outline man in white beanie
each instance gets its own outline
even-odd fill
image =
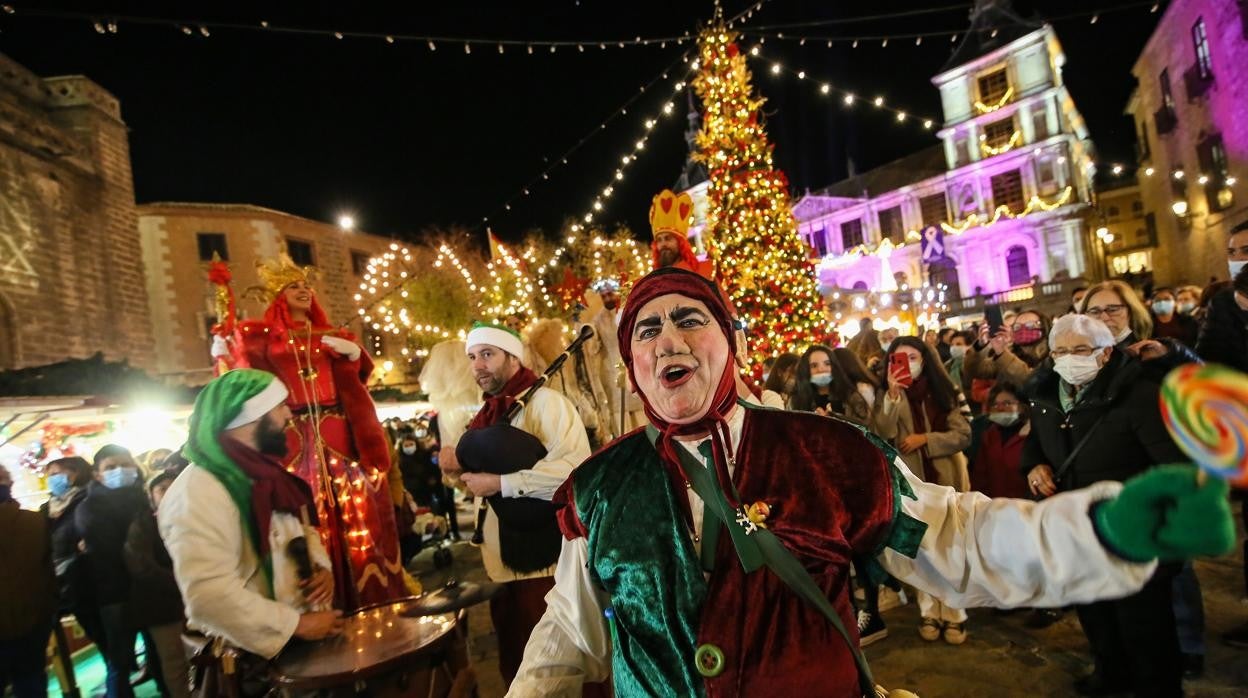
[[[591,455],[586,430],[573,404],[557,391],[540,387],[508,424],[515,429],[500,427],[509,409],[539,378],[522,363],[524,348],[520,335],[505,326],[476,323],[466,337],[466,353],[474,379],[484,394],[484,404],[468,426],[456,449],[443,449],[438,463],[448,478],[459,481],[478,498],[489,498],[491,504],[483,523],[483,561],[490,580],[507,585],[506,592],[491,600],[491,615],[499,640],[500,670],[509,685],[519,667],[529,635],[545,611],[545,595],[553,586],[553,574],[562,541],[552,507],[544,506],[577,466]],[[531,466],[500,475],[496,466],[531,448],[534,456],[544,452]],[[535,514],[501,523],[497,510],[520,500]],[[465,472],[461,465],[477,471],[485,468],[496,472]]]
[[[224,638],[230,645],[267,659],[276,656],[292,637],[313,641],[341,633],[343,623],[340,611],[327,610],[334,596],[331,565],[316,531],[316,510],[308,484],[284,470],[281,458],[286,452],[285,426],[292,414],[286,405],[287,389],[273,374],[253,369],[236,369],[211,381],[197,397],[182,453],[191,463],[170,487],[158,510],[159,528],[173,562],[175,575],[185,603],[189,626],[212,636]]]

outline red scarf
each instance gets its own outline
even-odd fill
[[[252,480],[251,503],[251,515],[258,534],[261,559],[269,555],[269,533],[273,512],[285,512],[301,518],[306,514],[310,525],[318,525],[316,509],[310,486],[304,481],[286,470],[279,458],[262,453],[228,436],[222,435],[217,440],[228,457]]]
[[[932,393],[926,375],[916,379],[908,390],[904,391],[909,405],[916,434],[948,431],[947,410],[937,403]],[[930,481],[935,475],[926,447],[919,450],[923,466],[923,480]],[[931,426],[927,422],[927,416],[931,416]]]
[[[519,396],[537,381],[538,377],[533,371],[526,367],[521,366],[517,373],[512,376],[497,394],[486,396],[484,404],[468,425],[468,429],[475,429],[493,425],[500,422],[512,405],[516,403]]]
[[[649,421],[660,433],[657,445],[660,456],[670,467],[675,469],[688,481],[675,448],[675,437],[710,432],[715,464],[721,483],[731,482],[726,463],[732,457],[730,432],[725,418],[737,401],[735,365],[736,346],[731,314],[722,291],[711,281],[695,273],[675,267],[657,269],[640,280],[629,294],[617,333],[621,356],[627,366],[631,384],[636,388],[631,347],[632,333],[640,308],[652,300],[665,295],[678,294],[702,302],[710,311],[729,344],[729,355],[715,392],[712,404],[706,415],[695,423],[678,425],[668,423],[657,414],[641,391],[637,391]],[[731,505],[739,506],[728,487],[723,492]]]

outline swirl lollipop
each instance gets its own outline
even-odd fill
[[[1164,423],[1176,442],[1206,473],[1225,480],[1238,487],[1248,487],[1248,374],[1217,364],[1186,364],[1170,372],[1163,381],[1160,393],[1161,412]]]

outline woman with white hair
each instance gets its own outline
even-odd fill
[[[1053,365],[1043,364],[1029,380],[1026,392],[1031,398],[1032,430],[1023,449],[1022,466],[1032,493],[1042,498],[1107,480],[1124,481],[1155,465],[1187,460],[1168,435],[1161,418],[1158,398],[1159,386],[1140,361],[1116,349],[1115,336],[1104,322],[1085,315],[1066,315],[1055,321],[1048,338]],[[1140,592],[1122,599],[1094,603],[1076,607],[1095,660],[1095,671],[1075,684],[1081,695],[1097,695],[1134,690],[1136,695],[1181,696],[1182,662],[1171,601],[1171,580],[1180,568],[1175,564],[1163,564]]]

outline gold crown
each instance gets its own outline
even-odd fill
[[[269,300],[275,298],[288,286],[297,282],[312,283],[312,268],[301,268],[284,252],[275,259],[256,263],[257,272],[260,278],[263,290]]]
[[[653,198],[649,216],[653,234],[656,238],[661,233],[672,233],[686,238],[690,226],[693,212],[693,202],[691,196],[687,193],[677,194],[666,188]]]

